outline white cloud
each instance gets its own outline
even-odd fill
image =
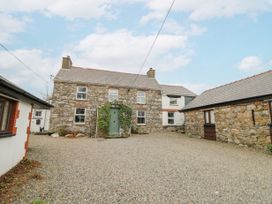
[[[75,64],[80,66],[99,67],[121,71],[134,72],[138,72],[139,69],[156,35],[136,35],[126,30],[118,30],[112,33],[108,32],[91,34],[82,40],[77,44],[69,48],[67,52],[64,52],[64,55],[69,54],[74,60]],[[190,63],[192,54],[187,47],[188,38],[186,35],[162,34],[159,38],[147,63],[145,69],[153,67],[160,71],[167,71],[180,68]]]
[[[12,34],[22,32],[25,30],[26,23],[27,19],[23,18],[24,19],[18,19],[13,17],[13,16],[3,13],[0,12],[0,42],[5,43],[10,42],[12,39]]]
[[[41,92],[44,93],[46,92],[46,83],[32,72],[26,68],[13,57],[5,51],[0,51],[0,69],[1,75],[5,77],[9,80],[16,84],[37,95]],[[58,63],[59,59],[55,58],[51,58],[45,55],[43,51],[36,49],[26,50],[22,49],[20,50],[13,50],[12,52],[18,57],[27,65],[31,68],[39,75],[47,81],[50,81],[50,75],[55,74],[58,70],[60,66]]]
[[[259,57],[255,56],[246,56],[248,57],[243,58],[240,63],[238,67],[240,70],[245,71],[257,71],[261,70],[265,68],[265,66],[263,62]]]
[[[112,2],[109,0],[76,0],[78,1],[70,0],[46,0],[42,1],[24,0],[23,1],[19,0],[10,0],[7,2],[4,0],[0,0],[1,7],[0,11],[5,12],[29,12],[38,11],[48,15],[55,15],[64,17],[70,20],[76,19],[77,18],[88,19],[104,17],[113,17],[113,12],[111,8]]]
[[[237,15],[247,15],[251,17],[256,17],[259,13],[271,11],[272,9],[272,0],[238,0],[240,1],[234,0],[190,0],[184,0],[182,1],[176,1],[173,8],[174,11],[184,12],[188,13],[191,20],[197,21],[209,19],[217,17],[231,17]],[[147,22],[153,19],[160,19],[164,16],[172,0],[150,0],[146,2],[146,6],[152,11],[144,17],[142,17],[141,22]],[[164,13],[164,15],[159,14]]]

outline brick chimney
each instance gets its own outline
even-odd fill
[[[151,68],[147,71],[147,74],[148,78],[155,78],[155,69]]]
[[[72,61],[70,57],[71,56],[66,56],[68,57],[63,57],[62,62],[62,68],[65,69],[70,69],[72,65]]]

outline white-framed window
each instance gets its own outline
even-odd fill
[[[204,111],[205,124],[215,124],[215,118],[214,111],[212,110],[206,110],[208,111]]]
[[[108,101],[111,102],[119,100],[118,99],[118,89],[109,89],[108,96]]]
[[[77,108],[75,109],[74,122],[77,124],[84,124],[85,122],[86,113],[86,109],[84,108]]]
[[[42,111],[35,111],[35,116],[40,117],[42,116]]]
[[[140,125],[145,125],[146,123],[146,112],[141,110],[137,111],[137,124]]]
[[[87,98],[87,87],[82,86],[78,86],[77,88],[76,97],[77,100],[86,100]]]
[[[178,105],[178,101],[177,98],[174,97],[170,97],[169,100],[169,105],[172,106],[177,106]]]
[[[174,112],[168,112],[168,124],[173,125],[175,123],[174,118]]]
[[[140,104],[145,104],[146,102],[146,93],[143,91],[137,91],[137,103]]]

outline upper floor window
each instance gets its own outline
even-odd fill
[[[177,106],[178,105],[178,101],[177,98],[173,97],[168,98],[171,100],[169,102],[170,106]]]
[[[35,116],[40,117],[42,116],[42,111],[35,111]]]
[[[212,110],[206,110],[208,111],[204,111],[205,124],[215,124],[215,118],[214,111]]]
[[[14,133],[14,129],[15,123],[13,122],[17,119],[15,117],[16,111],[16,104],[17,102],[1,97],[0,98],[0,136],[5,136],[9,134],[16,134]]]
[[[144,91],[138,91],[137,94],[137,103],[141,104],[145,104],[146,102],[146,95]]]
[[[145,125],[146,123],[146,112],[144,111],[137,111],[137,124],[141,125]]]
[[[86,100],[87,98],[87,87],[84,87],[81,86],[77,87],[76,99],[79,100]]]
[[[174,112],[168,112],[168,124],[172,124],[170,125],[174,124]]]
[[[86,113],[86,109],[84,108],[76,108],[75,111],[74,122],[80,124],[84,124],[85,122]]]
[[[108,95],[108,99],[110,103],[111,102],[118,100],[118,89],[109,89]]]

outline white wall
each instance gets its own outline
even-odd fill
[[[25,155],[25,143],[27,139],[27,128],[29,125],[29,121],[28,117],[30,112],[31,112],[31,105],[27,103],[23,102],[19,102],[19,111],[20,109],[19,117],[16,121],[17,132],[16,136],[9,137],[5,138],[0,138],[0,176],[4,174],[19,163],[23,158]]]
[[[185,98],[186,97],[182,96],[179,98],[177,98],[177,105],[175,106],[170,106],[170,99],[167,95],[163,94],[162,97],[162,110],[163,108],[162,115],[162,120],[163,126],[178,125],[183,125],[184,123],[184,113],[181,113],[177,110],[181,110],[185,105]],[[171,112],[174,112],[174,124],[168,124],[168,111],[166,110],[171,110]]]
[[[31,132],[40,132],[40,128],[44,128],[45,131],[48,131],[49,130],[50,120],[50,115],[51,111],[46,109],[33,109],[32,115],[31,126]],[[35,116],[35,112],[37,111],[41,111],[42,113],[42,115],[40,116]],[[36,122],[37,119],[40,119],[41,121],[40,125],[37,125]]]

